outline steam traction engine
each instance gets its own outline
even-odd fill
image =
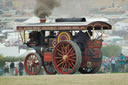
[[[31,75],[35,75],[39,74],[40,71],[42,66],[44,66],[45,71],[49,74],[54,74],[58,73],[63,74],[72,74],[76,72],[77,71],[84,74],[89,73],[96,73],[99,69],[101,65],[102,59],[101,46],[102,48],[102,38],[103,30],[109,30],[111,29],[111,25],[105,22],[101,21],[90,22],[86,22],[85,18],[70,18],[66,19],[60,18],[61,19],[56,19],[56,22],[54,23],[43,23],[31,24],[27,24],[19,26],[17,26],[17,30],[21,33],[22,31],[24,34],[24,39],[22,36],[22,41],[23,39],[24,43],[27,43],[28,47],[30,47],[36,50],[36,52],[29,53],[26,57],[24,61],[25,71],[26,69],[27,74]],[[26,31],[30,32],[34,32],[37,33],[33,36],[29,35],[29,38],[31,38],[35,37],[38,41],[39,44],[27,42],[26,41],[25,33]],[[84,40],[85,39],[84,44],[83,42],[81,45],[80,40]],[[79,31],[84,33],[80,35],[78,35],[79,33]],[[35,41],[33,38],[32,41]],[[48,34],[49,31],[49,36]]]

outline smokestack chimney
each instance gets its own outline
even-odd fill
[[[40,18],[40,23],[45,23],[46,22],[46,18]]]

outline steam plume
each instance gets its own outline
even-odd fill
[[[39,17],[40,18],[44,18],[52,14],[52,10],[56,7],[58,7],[60,5],[58,0],[37,0],[36,9],[34,11],[35,15]]]

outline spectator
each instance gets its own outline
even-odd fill
[[[104,63],[105,69],[104,67],[105,71],[105,72],[109,72],[110,68],[110,62],[108,57],[107,56]]]
[[[10,73],[13,77],[14,75],[14,69],[15,65],[13,61],[12,61],[10,65]]]
[[[101,65],[101,67],[99,71],[100,72],[102,73],[105,72],[104,60]]]
[[[126,56],[126,60],[125,71],[128,72],[128,56]]]
[[[4,74],[6,77],[9,73],[9,67],[7,62],[6,61],[4,68]]]
[[[22,62],[20,60],[19,65],[19,75],[22,76],[23,74],[23,70],[24,66]]]
[[[120,54],[120,72],[125,72],[125,56],[122,54]]]
[[[115,68],[116,68],[116,72],[120,72],[120,57],[117,57],[116,59],[116,63]]]
[[[19,68],[15,67],[15,76],[19,75],[18,74],[18,69]]]
[[[112,56],[112,58],[110,60],[112,72],[115,72],[115,68],[116,60],[114,56]]]

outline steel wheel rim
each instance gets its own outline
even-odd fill
[[[58,44],[57,45],[55,49],[54,48],[53,59],[53,63],[55,68],[57,72],[64,74],[67,74],[74,73],[75,69],[76,69],[81,65],[77,65],[81,63],[81,57],[80,55],[80,61],[79,60],[80,63],[77,63],[78,61],[78,54],[76,54],[76,48],[74,48],[72,44],[70,44],[74,42],[69,43],[68,41],[63,41]],[[82,52],[77,52],[80,54],[81,55],[81,53]],[[76,46],[77,48],[77,44],[75,44]]]
[[[41,67],[41,63],[37,54],[33,53],[31,53],[27,55],[24,62],[24,66],[27,73],[27,74],[31,75],[35,75],[39,73],[37,72],[39,72]]]

